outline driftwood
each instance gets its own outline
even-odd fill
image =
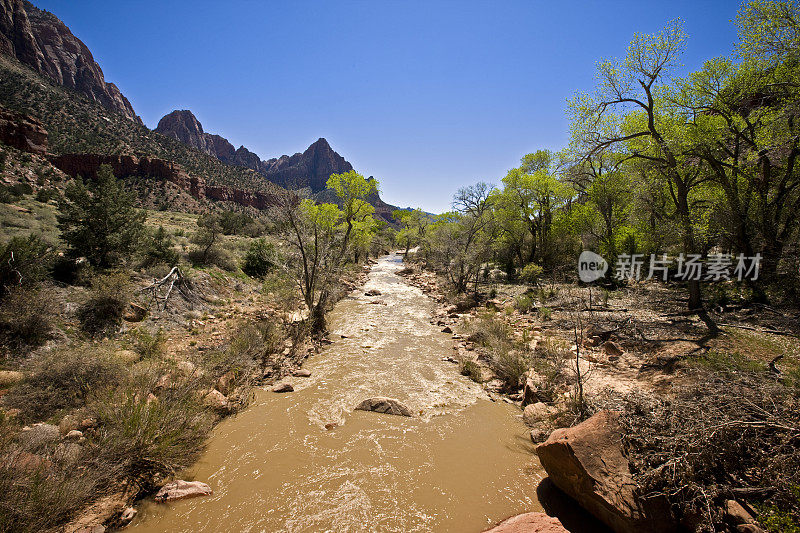
[[[193,300],[191,282],[185,277],[177,266],[174,266],[166,276],[159,280],[154,280],[152,284],[140,290],[143,292],[151,292],[153,300],[156,304],[157,309],[164,311],[167,307],[169,299],[175,289],[186,299],[190,301]]]

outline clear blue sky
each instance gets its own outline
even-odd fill
[[[622,56],[634,31],[655,32],[676,16],[684,19],[690,39],[683,63],[687,69],[697,69],[705,59],[730,53],[737,37],[732,21],[738,7],[737,1],[536,1],[289,1],[281,2],[34,0],[35,4],[56,14],[87,44],[109,80],[117,84],[149,128],[172,109],[191,109],[209,132],[221,134],[238,147],[242,143],[264,159],[302,151],[322,136],[360,172],[380,179],[383,199],[400,206],[418,206],[436,213],[447,209],[456,188],[481,180],[497,183],[522,155],[540,148],[558,149],[568,140],[564,101],[576,91],[592,88],[595,62],[602,57]]]

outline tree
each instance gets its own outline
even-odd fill
[[[197,253],[193,254],[199,264],[208,264],[215,250],[215,246],[218,244],[222,237],[222,229],[219,216],[213,213],[208,213],[200,216],[197,221],[198,229],[192,237],[192,242],[198,246]]]
[[[125,190],[121,182],[114,177],[112,168],[108,165],[102,165],[98,171],[96,179],[84,182],[79,179],[68,186],[59,207],[60,212],[57,218],[62,238],[69,248],[69,253],[74,257],[85,257],[92,265],[102,268],[115,266],[130,256],[144,229],[143,223],[146,217],[146,212],[135,208],[135,194]]]
[[[375,208],[366,201],[372,195],[377,193],[377,181],[373,179],[366,179],[354,170],[343,173],[331,175],[327,182],[327,188],[334,190],[342,205],[343,217],[343,223],[346,227],[342,245],[342,253],[346,254],[355,222],[361,222],[372,216]]]
[[[283,238],[289,248],[287,267],[295,279],[304,302],[309,312],[309,318],[313,332],[322,333],[326,328],[325,315],[329,301],[330,292],[343,264],[340,260],[343,237],[340,230],[343,213],[335,204],[325,203],[319,205],[308,199],[301,200],[289,190],[278,195],[275,208],[276,218],[283,228]]]
[[[400,223],[402,227],[395,237],[395,242],[405,247],[406,256],[412,247],[420,244],[431,221],[430,216],[419,208],[412,210],[406,210],[400,209],[393,211],[392,215],[394,219]]]
[[[635,34],[624,61],[612,60],[601,61],[598,66],[600,82],[594,95],[580,94],[571,101],[573,142],[588,156],[612,149],[624,155],[623,159],[646,161],[668,190],[674,204],[676,217],[679,221],[683,252],[689,254],[698,253],[699,249],[693,224],[696,214],[692,211],[691,192],[708,180],[690,160],[691,155],[684,145],[685,120],[669,106],[669,75],[676,65],[687,38],[679,21],[675,21],[656,35]],[[689,297],[688,308],[698,313],[712,331],[716,331],[716,326],[704,310],[699,280],[688,280]]]
[[[179,256],[174,247],[173,239],[163,226],[159,226],[155,231],[150,234],[145,251],[145,257],[143,265],[147,266],[159,263],[174,266],[179,260]]]

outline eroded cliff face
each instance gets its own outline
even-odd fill
[[[202,179],[191,176],[178,164],[161,159],[146,156],[85,154],[65,154],[50,157],[51,164],[73,178],[79,176],[87,178],[95,178],[101,165],[107,164],[111,166],[117,178],[144,177],[172,182],[195,198],[230,202],[258,209],[265,209],[275,204],[275,197],[270,194],[233,188],[228,186],[209,184]]]
[[[0,53],[14,58],[57,83],[73,90],[141,124],[141,120],[135,113],[130,103],[115,85],[104,80],[103,72],[84,43],[72,34],[68,27],[53,14],[37,8],[29,2],[22,0],[0,0]]]
[[[41,123],[36,119],[30,116],[10,111],[0,106],[0,142],[26,152],[38,154],[46,154],[48,147],[48,134]]]

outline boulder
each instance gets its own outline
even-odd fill
[[[163,486],[154,497],[156,502],[165,502],[200,496],[205,496],[213,493],[212,489],[205,483],[197,481],[191,481],[177,480]]]
[[[294,392],[293,384],[286,382],[282,382],[284,383],[279,383],[272,387],[272,392],[281,393]]]
[[[120,515],[119,520],[124,524],[126,524],[132,520],[138,513],[137,509],[133,507],[126,507]]]
[[[65,436],[64,439],[68,440],[72,440],[79,441],[84,438],[83,432],[79,430],[75,429],[72,429],[74,430],[70,430]]]
[[[621,356],[624,352],[621,347],[614,342],[609,340],[602,345],[601,350],[610,357],[617,357]]]
[[[210,408],[220,410],[227,410],[230,406],[229,402],[227,397],[219,391],[215,389],[212,389],[204,395],[203,400],[204,405]]]
[[[10,386],[15,384],[23,379],[24,375],[20,372],[16,371],[5,370],[0,372],[0,388],[6,388]]]
[[[22,429],[20,439],[24,446],[29,449],[36,449],[60,441],[61,437],[61,433],[58,426],[46,423],[38,423]]]
[[[523,422],[530,427],[534,427],[538,425],[549,421],[550,416],[552,415],[555,409],[542,402],[538,402],[529,404],[524,408],[523,415]]]
[[[128,311],[122,316],[123,320],[130,322],[141,322],[147,316],[148,310],[144,307],[135,303],[130,303]]]
[[[303,369],[299,369],[295,371],[294,371],[292,375],[296,377],[310,377],[311,375],[311,371],[309,370]]]
[[[412,417],[413,415],[412,411],[406,406],[395,399],[384,397],[375,397],[366,399],[356,406],[356,410],[370,411],[401,416]]]
[[[375,289],[372,289],[365,292],[365,296],[379,296],[382,294],[379,290]]]
[[[738,526],[744,524],[756,525],[757,523],[751,514],[739,503],[734,500],[726,500],[723,504],[723,517],[726,523],[732,526]]]
[[[226,395],[230,395],[233,390],[235,382],[235,375],[233,371],[230,371],[219,377],[216,383],[215,388],[223,394]]]
[[[485,533],[569,533],[557,518],[549,516],[540,512],[530,512],[508,518],[496,526],[490,529],[485,531]]]
[[[554,399],[552,393],[546,389],[546,380],[540,375],[532,369],[526,373],[525,384],[523,388],[523,392],[522,405],[525,406],[532,403],[543,402],[552,402]]]
[[[659,533],[675,532],[677,525],[666,501],[660,498],[643,498],[630,472],[630,465],[622,450],[621,431],[618,420],[618,413],[602,411],[575,427],[555,430],[546,441],[535,448],[542,465],[555,485],[575,500],[584,508],[618,533],[640,533],[644,531]]]
[[[441,331],[442,333],[446,333],[451,334],[452,332],[452,328],[449,326],[445,326]]]

